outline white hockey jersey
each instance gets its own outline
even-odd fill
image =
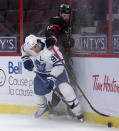
[[[35,69],[36,68],[35,70],[40,73],[43,74],[49,74],[54,76],[57,77],[63,72],[64,68],[63,64],[60,61],[55,54],[53,50],[51,50],[47,49],[46,45],[45,48],[36,55],[31,56],[33,55],[28,52],[30,51],[25,50],[24,46],[23,44],[21,51],[22,49],[22,57],[21,57],[23,61],[24,63],[24,61],[30,59],[30,57],[33,61]],[[63,57],[61,53],[57,47],[55,45],[54,47],[55,49],[59,55],[62,59],[63,61]]]

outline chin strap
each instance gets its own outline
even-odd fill
[[[42,42],[41,41],[42,46],[41,50],[43,50],[46,44]]]

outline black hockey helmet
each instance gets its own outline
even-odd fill
[[[63,14],[61,13],[67,14],[71,14],[71,7],[67,4],[61,4],[59,8],[59,14]]]

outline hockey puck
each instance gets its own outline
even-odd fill
[[[109,123],[107,124],[109,128],[112,127],[112,123],[111,122],[107,122]]]

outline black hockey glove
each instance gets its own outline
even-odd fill
[[[51,37],[48,37],[46,40],[46,45],[48,49],[50,46],[54,46],[55,44],[55,39]]]

